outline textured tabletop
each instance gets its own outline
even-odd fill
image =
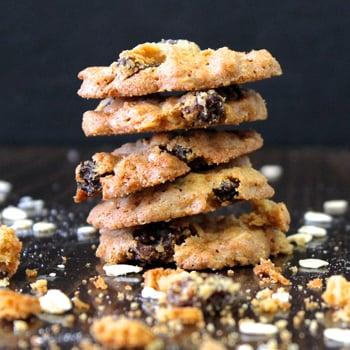
[[[109,287],[105,292],[95,288],[89,278],[103,273],[102,266],[94,256],[94,251],[97,241],[97,236],[88,240],[79,240],[76,235],[76,228],[85,224],[84,220],[92,203],[74,204],[72,198],[75,189],[74,178],[74,168],[79,161],[89,157],[96,150],[86,149],[79,151],[75,149],[42,147],[24,148],[0,147],[0,179],[12,182],[13,189],[7,200],[2,206],[16,205],[20,197],[27,196],[44,200],[48,209],[46,218],[56,223],[59,229],[52,237],[43,239],[30,237],[24,239],[24,249],[19,272],[12,278],[10,287],[30,292],[29,281],[25,276],[25,268],[37,268],[41,277],[48,279],[50,288],[58,288],[71,296],[79,289],[81,299],[91,305],[86,321],[74,311],[75,319],[65,316],[51,316],[43,315],[31,321],[27,334],[20,336],[13,334],[11,324],[5,323],[1,325],[0,348],[18,348],[17,342],[20,338],[22,346],[40,344],[44,349],[55,343],[61,347],[69,349],[74,345],[78,345],[83,338],[89,337],[89,320],[93,317],[112,313],[116,315],[127,314],[130,309],[130,302],[117,300],[117,292],[122,292],[134,299],[140,306],[142,317],[146,317],[150,309],[149,303],[142,300],[140,296],[142,274],[119,278],[106,278]],[[274,320],[285,319],[289,321],[288,328],[292,336],[291,342],[298,344],[300,349],[322,349],[335,345],[323,341],[323,328],[335,326],[331,317],[331,311],[320,306],[311,311],[305,309],[305,298],[312,294],[319,305],[321,292],[310,291],[306,286],[307,282],[316,277],[325,278],[334,274],[342,274],[350,278],[350,267],[349,214],[335,218],[325,238],[312,240],[305,248],[297,248],[293,256],[274,259],[275,264],[283,268],[283,274],[293,282],[290,288],[292,307],[289,313],[277,316]],[[315,149],[265,149],[255,153],[252,159],[256,169],[265,164],[280,164],[283,168],[283,175],[279,181],[272,184],[276,191],[276,200],[285,201],[292,214],[291,234],[302,224],[304,213],[309,209],[320,211],[325,200],[336,199],[349,199],[350,181],[350,152],[345,150]],[[250,338],[240,335],[236,326],[232,326],[211,335],[216,339],[226,340],[228,335],[237,342],[235,346],[241,344],[250,344],[256,347],[267,342],[269,338]],[[259,288],[258,279],[253,275],[251,267],[236,269],[232,278],[242,283],[242,290],[251,290],[246,294],[254,297]],[[305,271],[300,269],[294,276],[289,268],[298,265],[299,259],[315,257],[326,260],[331,264],[327,267],[319,270]],[[191,349],[190,330],[184,330],[184,336],[173,339],[165,337],[166,349]],[[293,327],[293,317],[300,310],[306,310],[304,322],[299,329]],[[322,318],[318,314],[317,328],[309,327],[317,312],[322,313]],[[244,317],[255,317],[248,305],[248,310],[243,310]],[[57,266],[62,264],[62,256],[67,258],[64,269]],[[246,300],[243,300],[232,308],[239,309]],[[58,322],[62,325],[58,331],[52,324]],[[210,329],[202,331],[210,333]]]

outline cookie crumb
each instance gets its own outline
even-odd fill
[[[116,349],[126,349],[145,348],[151,344],[156,338],[151,329],[143,323],[139,321],[124,318],[116,319],[111,316],[105,316],[101,318],[94,320],[92,325],[90,331],[94,339],[105,347]]]
[[[253,270],[254,274],[258,276],[260,279],[262,283],[279,283],[283,285],[290,285],[291,283],[288,279],[281,274],[281,269],[277,267],[272,263],[270,259],[265,259],[261,258],[259,264],[255,266]]]
[[[25,271],[27,278],[36,278],[38,274],[38,271],[35,269],[26,269]]]
[[[323,285],[323,283],[322,279],[318,278],[317,278],[310,280],[307,284],[307,288],[312,289],[317,289],[315,290],[322,289]]]
[[[177,321],[185,325],[195,325],[200,327],[204,327],[204,318],[201,309],[194,307],[167,307],[165,308],[160,308],[157,310],[156,317],[158,321],[164,323],[172,321]]]
[[[104,290],[108,289],[108,285],[105,281],[103,277],[99,275],[100,276],[96,276],[93,280],[93,283],[96,288],[99,289]]]
[[[47,284],[48,286],[47,280],[43,279],[38,279],[37,281],[30,284],[31,289],[37,293],[41,295],[45,294],[47,291]]]
[[[39,300],[35,297],[28,295],[15,292],[8,289],[0,289],[0,319],[4,319],[10,321],[21,319],[26,319],[30,316],[40,313],[41,309],[39,302]]]

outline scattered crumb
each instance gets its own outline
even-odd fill
[[[103,277],[99,275],[94,278],[93,277],[93,282],[94,286],[98,289],[105,290],[109,287],[108,286]]]
[[[310,280],[307,284],[307,288],[311,289],[315,289],[317,290],[322,289],[323,285],[323,283],[322,279],[318,278],[317,278]]]
[[[45,294],[47,291],[47,280],[43,279],[40,279],[35,282],[31,283],[30,286],[34,292],[35,292],[41,295]]]
[[[176,270],[168,268],[169,269],[160,268],[156,268],[147,271],[143,274],[144,280],[144,285],[145,287],[149,287],[159,291],[159,281],[164,277],[165,277],[183,272],[183,270],[179,269]]]
[[[94,339],[104,346],[114,349],[125,349],[144,348],[150,345],[156,338],[151,329],[140,321],[122,318],[120,319],[116,319],[111,316],[107,316],[94,320],[90,330]]]
[[[5,278],[0,279],[0,288],[5,288],[9,286],[10,284],[9,278],[7,277],[3,277]]]
[[[6,276],[10,277],[15,274],[18,268],[20,261],[20,255],[22,248],[22,244],[16,235],[13,229],[4,225],[0,227],[0,272],[4,273]]]
[[[72,298],[72,301],[76,309],[80,312],[86,312],[90,309],[90,305],[84,302],[77,296],[76,296]]]
[[[299,310],[293,318],[293,324],[294,328],[299,329],[304,320],[305,316],[305,311],[303,310]]]
[[[291,305],[289,301],[290,296],[288,292],[286,292],[283,288],[279,288],[277,292],[274,293],[271,289],[265,288],[257,293],[255,298],[253,299],[251,303],[253,307],[255,313],[259,315],[266,314],[275,314],[279,312],[286,312],[290,309]]]
[[[13,323],[13,330],[15,334],[18,334],[26,332],[28,329],[28,325],[26,321],[20,320],[15,320]]]
[[[255,266],[253,270],[255,275],[257,275],[264,284],[267,283],[267,284],[272,283],[279,283],[283,285],[290,285],[291,283],[290,281],[281,274],[281,269],[277,267],[272,263],[270,259],[265,259],[261,258],[259,264]]]
[[[26,269],[25,271],[27,278],[36,278],[38,274],[38,271],[35,269]]]
[[[317,309],[321,308],[320,307],[319,303],[315,301],[311,300],[311,298],[309,297],[307,298],[305,298],[304,301],[305,306],[306,310],[311,311]]]
[[[191,325],[204,326],[204,320],[202,310],[196,307],[167,307],[165,308],[159,308],[156,313],[156,317],[160,323],[161,322],[177,321],[185,325]]]
[[[8,289],[0,289],[0,319],[4,319],[10,321],[20,319],[25,319],[32,315],[40,314],[41,308],[39,302],[39,300],[35,297],[28,295],[15,292]]]
[[[220,342],[211,338],[207,337],[200,345],[199,350],[226,350],[226,347]]]

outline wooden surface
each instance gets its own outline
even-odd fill
[[[87,241],[78,241],[75,235],[76,227],[82,225],[92,202],[77,206],[71,201],[75,188],[73,170],[80,159],[88,158],[95,150],[87,149],[78,151],[67,148],[48,148],[44,147],[22,148],[1,147],[0,152],[0,178],[9,181],[13,184],[13,191],[4,205],[16,205],[19,197],[28,195],[45,200],[49,211],[47,218],[56,222],[59,227],[57,234],[50,239],[43,240],[32,238],[25,239],[25,247],[20,270],[11,282],[11,288],[21,288],[25,291],[30,291],[24,272],[26,267],[38,268],[41,276],[48,278],[50,288],[59,288],[71,295],[77,290],[81,291],[82,299],[88,300],[93,306],[90,312],[90,317],[111,313],[121,314],[128,310],[130,305],[116,301],[116,292],[122,289],[125,283],[135,283],[128,281],[108,280],[110,286],[108,292],[111,303],[104,300],[105,308],[100,310],[94,298],[100,292],[89,285],[82,285],[82,280],[101,273],[101,265],[94,256],[94,250],[90,247],[97,242],[97,238]],[[350,179],[350,152],[345,150],[327,149],[265,149],[254,154],[253,161],[257,168],[264,164],[278,164],[283,167],[284,173],[280,181],[272,185],[276,190],[276,199],[285,201],[291,211],[293,219],[291,233],[302,223],[302,215],[308,209],[321,210],[323,201],[336,198],[349,199]],[[334,225],[329,229],[327,238],[313,242],[305,249],[296,251],[293,257],[277,259],[293,282],[291,289],[293,307],[291,312],[284,316],[289,320],[294,342],[298,343],[301,349],[322,349],[327,347],[323,341],[323,325],[320,324],[316,335],[311,336],[308,328],[303,326],[301,330],[293,330],[291,323],[293,314],[303,308],[305,293],[298,290],[297,285],[305,286],[308,280],[317,276],[326,277],[335,273],[340,273],[350,277],[350,249],[348,216],[335,219]],[[44,349],[53,340],[63,348],[69,348],[88,336],[89,324],[76,321],[72,327],[63,327],[59,334],[54,334],[49,326],[52,319],[32,320],[28,340],[31,335],[40,333]],[[313,272],[300,272],[292,277],[287,266],[298,265],[298,259],[305,257],[320,257],[330,262],[330,267],[321,271]],[[257,292],[258,286],[251,272],[251,268],[236,269],[235,278],[239,279],[245,287]],[[3,335],[0,339],[0,348],[15,348],[19,338],[11,333],[11,325],[5,324],[1,329]],[[147,305],[139,297],[140,284],[138,276],[132,293],[141,304],[147,315]],[[256,346],[265,340],[238,339],[238,344],[247,342]],[[66,269],[62,271],[56,267],[62,262],[62,255],[68,258]],[[167,339],[167,348],[175,350],[173,339]],[[330,319],[326,311],[326,326],[332,326]],[[307,318],[314,319],[314,313],[307,313]],[[320,293],[310,293],[315,295],[316,300],[320,300]],[[54,279],[48,275],[52,272],[58,273]],[[186,346],[181,344],[180,349],[187,349],[189,345],[188,341]],[[224,332],[236,332],[235,328]],[[89,296],[88,289],[93,290]]]

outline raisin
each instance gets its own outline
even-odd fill
[[[134,253],[135,260],[137,260],[148,263],[157,261],[166,262],[173,262],[174,246],[183,243],[187,237],[196,234],[196,232],[191,226],[185,227],[173,226],[167,223],[156,223],[154,224],[150,224],[134,231],[133,236],[137,243]]]
[[[223,180],[218,188],[213,189],[214,194],[217,199],[221,202],[229,201],[233,201],[234,199],[238,194],[238,193],[237,189],[240,183],[241,182],[237,179],[227,179]]]
[[[181,160],[187,163],[189,160],[192,153],[192,150],[188,148],[184,147],[180,145],[175,145],[171,150],[167,149],[167,151]]]
[[[202,122],[209,125],[215,123],[219,122],[224,113],[224,98],[213,90],[210,90],[206,93],[199,92],[196,97],[197,109],[199,110],[198,119]]]
[[[80,189],[87,193],[88,197],[96,194],[101,191],[100,175],[95,171],[95,167],[96,165],[94,161],[89,160],[81,163],[80,162],[79,171],[79,176],[82,180],[84,182],[78,182],[77,184]]]

